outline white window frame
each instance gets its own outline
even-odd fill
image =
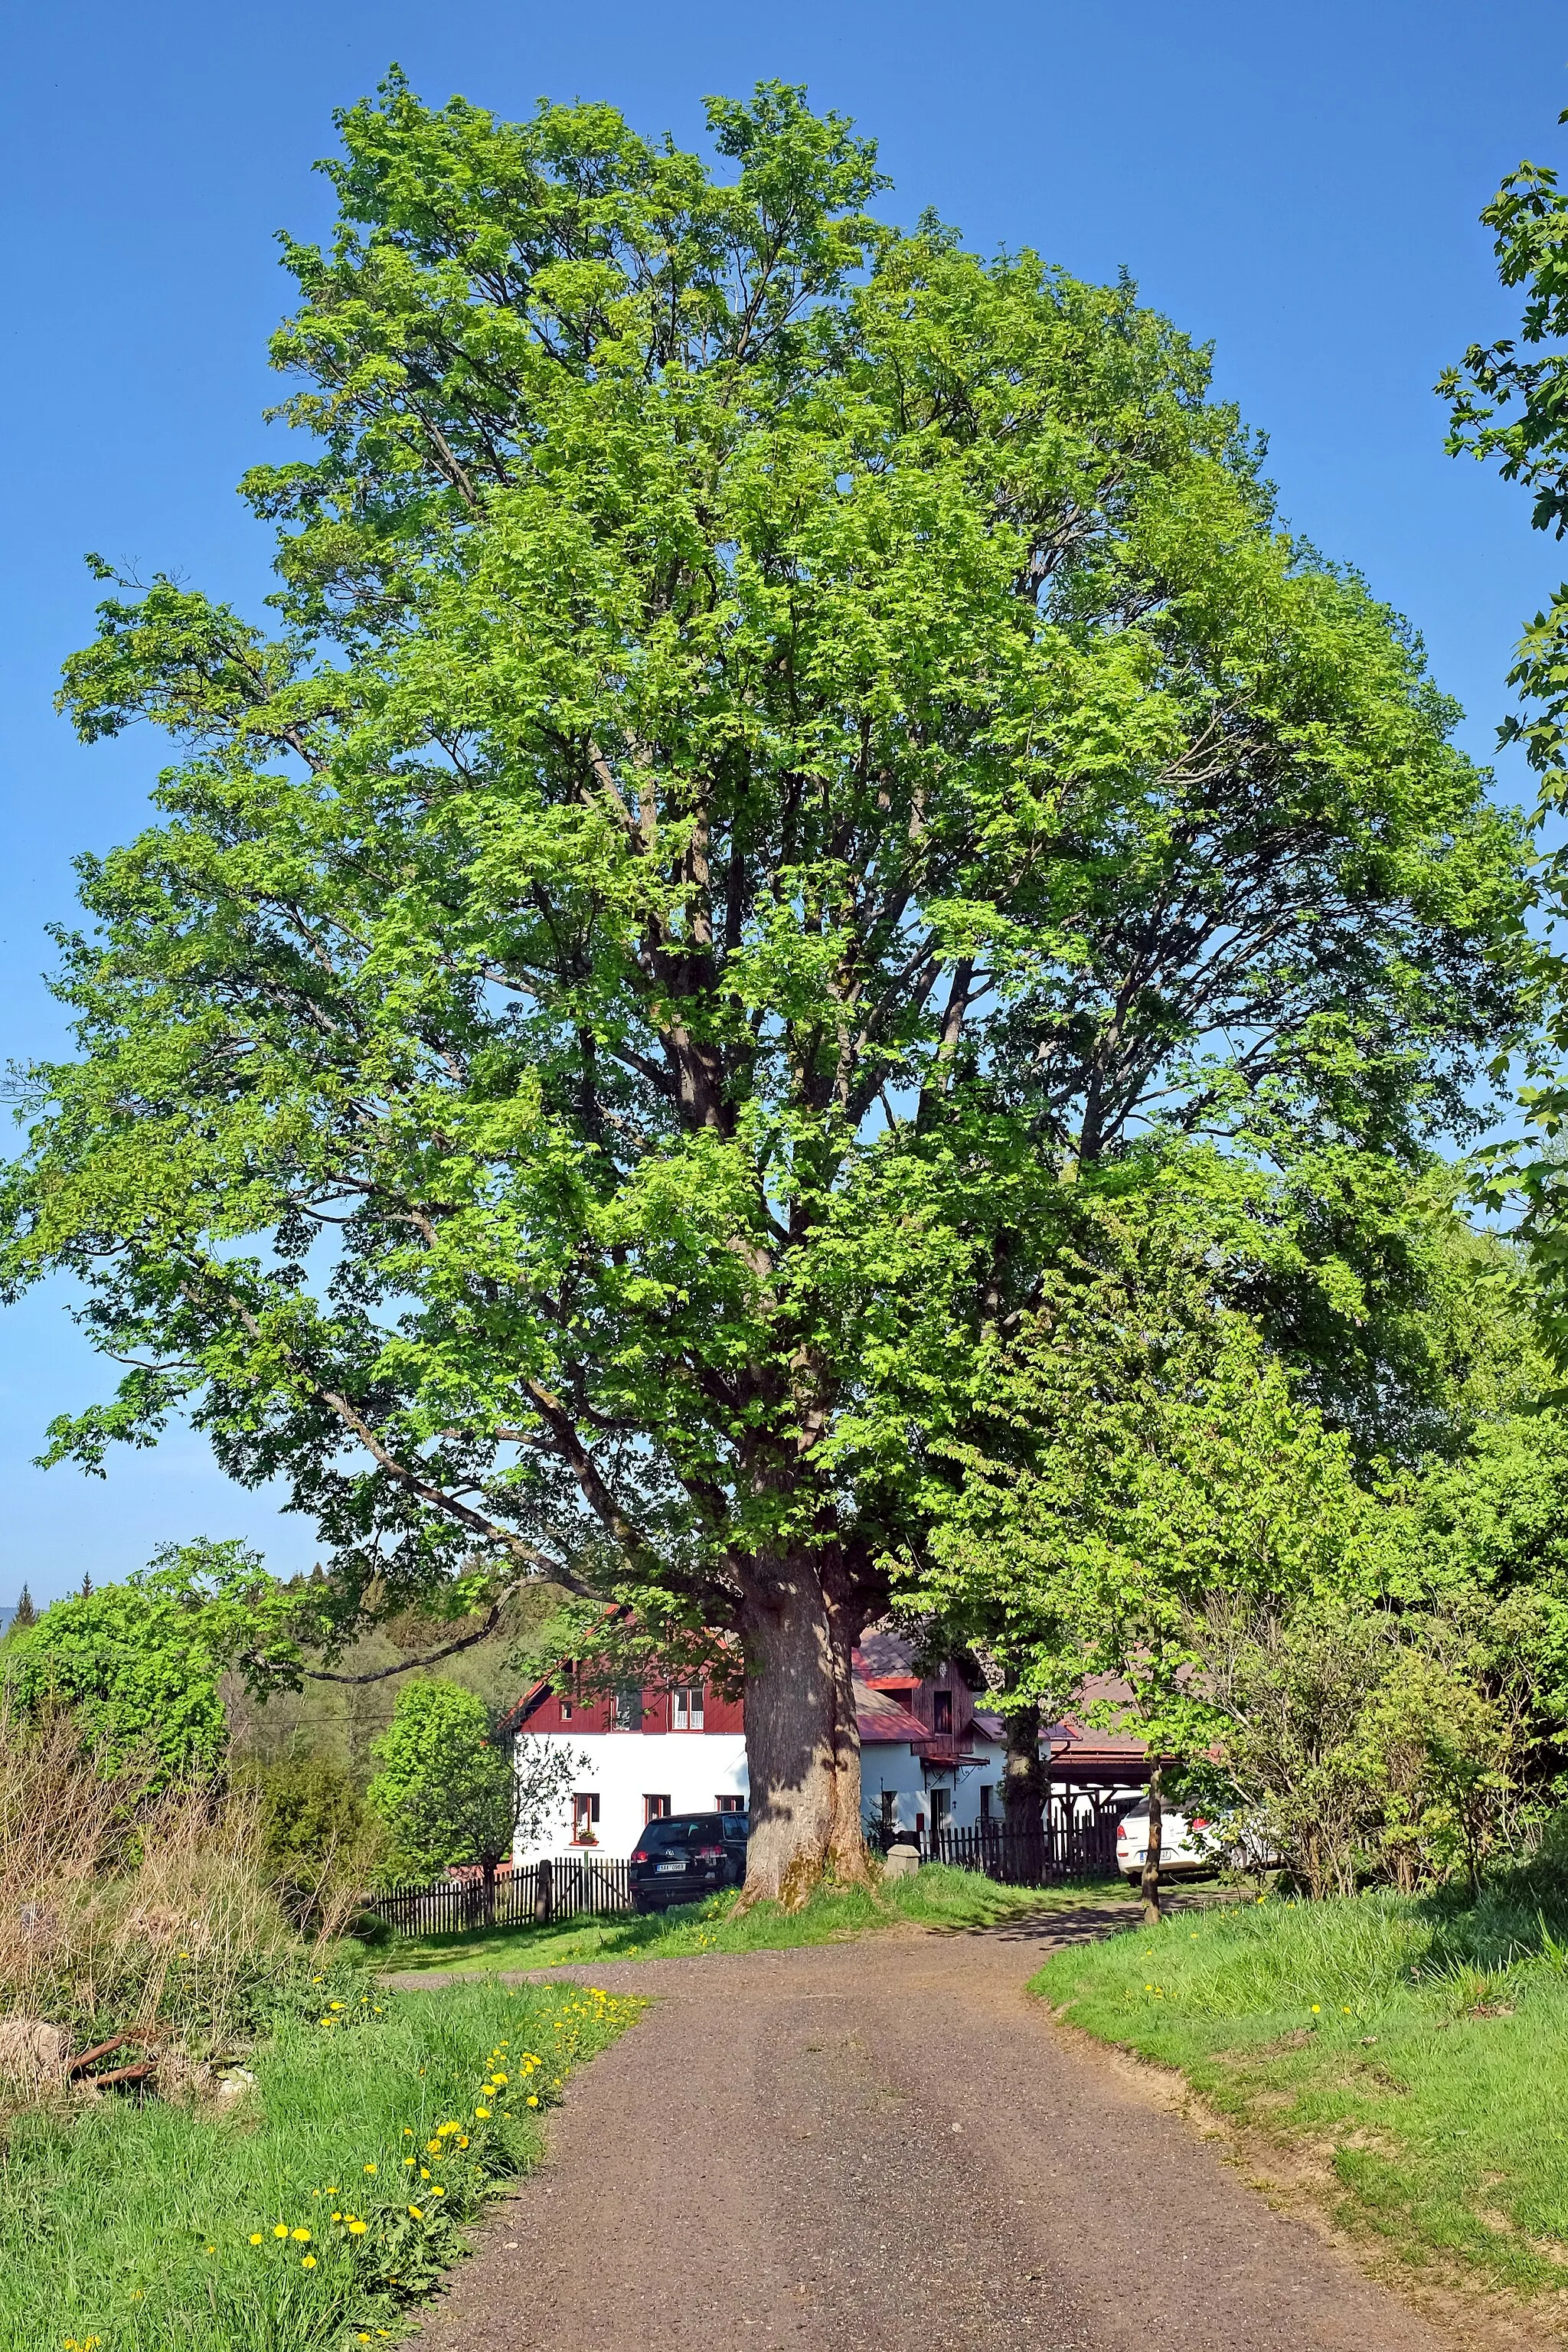
[[[702,1684],[675,1686],[671,1694],[671,1719],[673,1730],[679,1731],[701,1732],[704,1728],[705,1688]]]

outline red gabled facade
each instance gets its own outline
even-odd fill
[[[527,1695],[504,1727],[536,1734],[555,1732],[582,1734],[637,1729],[648,1734],[696,1731],[708,1734],[743,1734],[743,1701],[721,1698],[709,1686],[689,1684],[672,1688],[648,1685],[640,1691],[641,1721],[635,1725],[622,1719],[622,1699],[612,1694],[585,1695],[542,1682]],[[690,1690],[698,1690],[700,1722],[693,1724]]]

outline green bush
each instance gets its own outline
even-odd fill
[[[236,1785],[256,1795],[267,1858],[279,1877],[293,1883],[310,1883],[342,1857],[363,1857],[377,1830],[355,1780],[344,1766],[321,1755],[304,1755],[268,1762],[247,1761],[236,1768]]]

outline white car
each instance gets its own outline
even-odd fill
[[[1215,1868],[1217,1859],[1205,1833],[1214,1826],[1206,1818],[1188,1815],[1170,1808],[1162,1808],[1160,1874],[1194,1874]],[[1117,1837],[1117,1869],[1129,1879],[1141,1876],[1146,1857],[1151,1821],[1146,1808],[1125,1818],[1119,1824]]]

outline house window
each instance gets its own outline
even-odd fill
[[[674,1730],[702,1731],[704,1723],[704,1690],[702,1685],[677,1687],[672,1694],[672,1720]]]
[[[979,1801],[979,1817],[982,1822],[989,1822],[994,1818],[993,1810],[995,1792],[994,1784],[981,1784],[978,1790]]]
[[[579,1791],[573,1794],[573,1841],[576,1843],[597,1843],[597,1828],[600,1818],[600,1795],[594,1791]]]
[[[614,1708],[613,1727],[618,1730],[639,1731],[643,1728],[644,1713],[642,1690],[638,1685],[620,1685],[616,1691]]]
[[[648,1822],[669,1816],[671,1810],[671,1800],[668,1794],[647,1794],[644,1796],[645,1814],[645,1825]]]
[[[950,1822],[952,1808],[952,1791],[944,1788],[935,1788],[931,1790],[931,1799],[933,1833],[939,1833]]]
[[[563,1722],[571,1720],[573,1717],[575,1685],[575,1663],[572,1660],[563,1661],[560,1692],[560,1717]]]
[[[896,1808],[897,1799],[895,1791],[884,1789],[879,1793],[879,1831],[884,1840],[890,1840],[896,1828]]]
[[[938,1735],[951,1735],[952,1728],[952,1699],[951,1692],[939,1690],[932,1694],[933,1716],[933,1728]]]
[[[715,1800],[715,1809],[721,1813],[739,1814],[746,1811],[746,1801],[743,1796],[734,1793],[720,1793]]]

